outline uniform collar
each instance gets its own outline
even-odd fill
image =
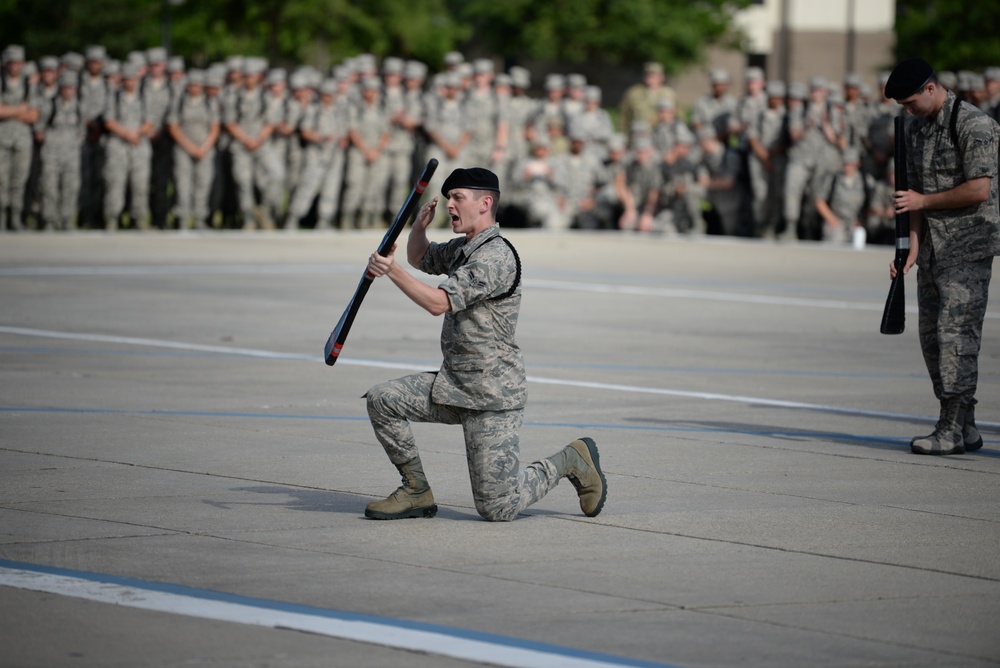
[[[498,222],[494,224],[475,235],[472,239],[467,241],[463,247],[463,252],[467,259],[471,254],[485,243],[495,237],[499,235],[500,231]]]

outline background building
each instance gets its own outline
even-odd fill
[[[878,72],[892,67],[896,8],[895,0],[760,0],[752,6],[737,13],[734,24],[745,33],[747,40],[744,50],[711,49],[704,64],[674,78],[672,85],[678,92],[681,106],[689,106],[708,89],[708,71],[719,66],[730,71],[735,86],[742,86],[742,72],[749,64],[763,67],[769,79],[807,82],[810,76],[821,75],[834,82],[841,82],[847,72],[852,70],[861,74],[866,82],[877,88]]]

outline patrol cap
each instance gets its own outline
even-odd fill
[[[248,57],[244,59],[243,66],[243,73],[248,76],[262,74],[267,70],[267,64],[264,59],[256,57]]]
[[[844,87],[860,87],[863,81],[861,75],[855,72],[850,72],[845,76]]]
[[[452,51],[447,53],[444,57],[444,62],[446,66],[454,67],[465,61],[464,60],[464,55],[457,51]]]
[[[650,137],[644,135],[635,138],[633,142],[633,147],[635,151],[645,151],[653,149],[653,145]]]
[[[584,142],[588,139],[582,128],[580,128],[578,123],[570,123],[567,133],[567,138],[572,142]]]
[[[987,81],[1000,81],[1000,67],[989,67],[984,70],[984,79]]]
[[[148,64],[153,65],[165,64],[168,58],[166,49],[162,47],[153,47],[147,50],[146,55]]]
[[[222,88],[225,84],[225,66],[221,67],[210,67],[205,74],[205,86],[211,88]]]
[[[730,82],[730,76],[728,71],[722,68],[715,68],[710,73],[710,82],[713,84],[726,84]]]
[[[79,84],[79,76],[76,72],[69,70],[65,70],[59,75],[58,83],[60,87],[77,87]]]
[[[583,74],[573,73],[567,76],[567,83],[570,88],[585,88],[587,83],[586,77]]]
[[[908,98],[918,92],[934,77],[935,73],[931,65],[925,60],[918,57],[902,60],[892,71],[885,85],[885,96],[897,100]]]
[[[804,100],[808,95],[805,85],[800,82],[793,82],[788,87],[788,97],[792,99]]]
[[[105,47],[101,45],[91,45],[86,48],[85,53],[85,57],[87,61],[97,61],[104,62],[107,58],[107,51]]]
[[[607,143],[609,151],[618,151],[626,149],[627,143],[624,134],[615,131],[610,137]]]
[[[410,60],[405,63],[404,72],[404,78],[409,79],[424,80],[427,75],[428,68],[423,62],[415,60]]]
[[[24,62],[25,58],[25,50],[23,46],[19,45],[9,45],[2,51],[2,60],[5,62]]]
[[[495,70],[494,64],[491,59],[482,58],[474,60],[473,64],[473,70],[475,74],[493,74]]]
[[[645,75],[655,74],[660,75],[664,74],[663,66],[658,62],[653,61],[649,61],[644,64],[643,71]]]
[[[141,51],[132,51],[127,54],[126,59],[129,62],[134,64],[138,67],[145,67],[147,64],[147,58],[145,53]]]
[[[38,73],[38,67],[36,63],[32,61],[28,61],[23,64],[22,72],[23,76],[27,77],[31,77]]]
[[[602,100],[602,89],[598,86],[594,85],[586,86],[585,93],[585,98],[587,101],[594,102],[594,101],[599,102]]]
[[[104,76],[113,76],[121,74],[121,62],[115,59],[111,59],[106,62],[103,71]]]
[[[380,80],[376,77],[367,77],[363,82],[362,86],[363,90],[370,90],[381,91],[381,84]]]
[[[968,70],[959,70],[957,73],[957,90],[960,92],[969,92],[973,89],[970,79],[973,73]]]
[[[546,77],[545,84],[545,89],[550,91],[555,90],[560,90],[565,88],[565,78],[560,74],[550,74]]]
[[[676,107],[674,100],[669,97],[663,97],[659,98],[657,102],[657,109],[660,110],[675,109]]]
[[[289,87],[293,90],[299,90],[309,88],[311,84],[311,77],[307,71],[297,70],[291,74],[291,75],[288,79]]]
[[[174,56],[169,59],[167,68],[168,72],[172,73],[185,72],[185,65],[184,60],[182,56]]]
[[[843,163],[848,164],[860,164],[861,158],[859,150],[855,148],[848,148],[843,151],[842,156]]]
[[[718,140],[718,134],[715,128],[712,124],[705,124],[698,129],[697,134],[697,138],[699,141],[710,140]]]
[[[745,73],[745,77],[746,81],[758,81],[764,79],[764,71],[759,67],[753,66],[746,69]]]
[[[636,119],[631,122],[629,130],[632,135],[641,134],[648,134],[651,130],[650,124],[646,120]]]
[[[530,71],[525,68],[517,66],[512,66],[509,71],[513,86],[526,89],[530,87],[530,83],[531,79],[530,75]]]
[[[456,70],[463,78],[471,78],[473,74],[473,67],[471,63],[467,62],[462,62],[457,65]]]
[[[508,88],[512,85],[512,81],[510,75],[505,73],[500,73],[495,75],[493,82],[495,87],[508,87]]]
[[[766,93],[768,97],[777,98],[784,98],[786,95],[786,87],[784,82],[780,80],[773,80],[768,82],[766,88]]]
[[[815,75],[809,78],[809,88],[811,89],[828,88],[828,81],[824,76],[820,75]]]
[[[278,85],[286,83],[287,79],[287,74],[285,68],[273,68],[267,73],[266,82],[267,85]]]
[[[226,69],[230,71],[242,71],[244,68],[245,60],[242,56],[236,55],[226,57],[225,64]]]
[[[843,106],[845,103],[845,99],[843,94],[838,90],[832,90],[829,94],[828,100],[831,105],[839,106]]]
[[[85,62],[84,56],[82,54],[75,52],[68,52],[61,57],[61,64],[66,68],[78,72],[84,68]]]
[[[130,61],[122,64],[120,72],[123,79],[134,79],[138,77],[139,69],[138,65],[134,62]]]
[[[453,189],[464,188],[475,190],[486,190],[500,193],[499,182],[497,175],[488,169],[477,167],[467,169],[459,168],[454,170],[443,183],[441,191],[446,198]]]
[[[38,67],[40,71],[44,71],[59,70],[59,59],[54,56],[44,56],[38,59]]]
[[[370,53],[363,53],[356,56],[354,60],[354,64],[359,72],[376,72],[378,71],[376,59],[375,55]]]
[[[201,69],[192,69],[187,72],[187,79],[186,83],[189,87],[193,85],[200,86],[205,86],[206,84],[207,76],[205,71]]]
[[[321,95],[335,95],[338,89],[338,84],[336,78],[328,78],[323,80],[319,87],[319,91]]]
[[[383,75],[399,75],[403,74],[404,68],[404,62],[401,58],[395,57],[386,57],[382,64],[382,71]]]

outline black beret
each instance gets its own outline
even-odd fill
[[[487,190],[500,192],[498,176],[486,168],[477,168],[466,169],[460,168],[453,171],[447,178],[442,186],[441,192],[446,198],[451,190],[458,188],[464,188],[476,190]]]
[[[898,100],[907,98],[919,92],[930,79],[935,76],[935,72],[929,63],[922,58],[914,57],[901,61],[890,74],[885,86],[885,97]]]

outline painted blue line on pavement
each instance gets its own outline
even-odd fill
[[[157,582],[127,577],[61,568],[14,561],[0,558],[0,568],[116,586],[148,592],[154,592],[203,601],[221,602],[261,610],[350,622],[357,622],[384,627],[389,634],[394,629],[402,629],[505,648],[515,648],[543,655],[576,659],[610,667],[637,668],[677,668],[666,664],[634,659],[495,634],[428,623],[252,597],[170,583]]]

